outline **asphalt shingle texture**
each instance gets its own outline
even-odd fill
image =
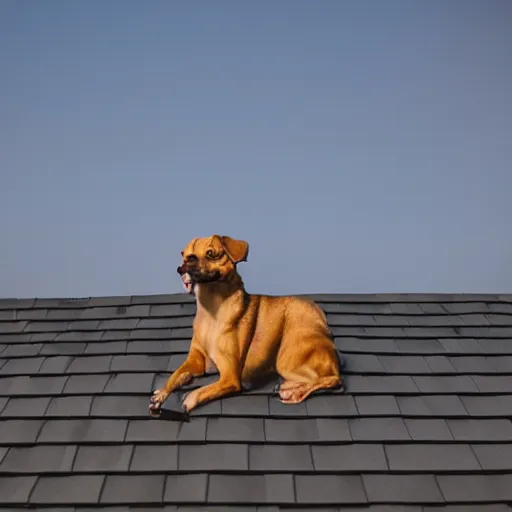
[[[504,512],[512,502],[512,295],[319,295],[311,297],[324,309],[344,363],[346,394],[335,391],[321,393],[300,404],[284,407],[274,395],[273,384],[196,408],[188,422],[148,417],[149,394],[184,360],[190,343],[195,305],[191,296],[175,295],[47,299],[0,299],[0,508],[19,507],[85,510],[93,506],[115,511],[134,508],[176,510],[227,510],[262,511],[299,509],[384,512],[477,511]],[[191,383],[187,390],[212,381],[217,377],[210,375]]]

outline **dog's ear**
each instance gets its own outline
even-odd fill
[[[221,240],[224,247],[226,251],[232,260],[236,263],[243,261],[247,261],[249,246],[246,241],[233,239],[227,236],[220,236]]]

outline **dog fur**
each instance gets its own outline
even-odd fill
[[[343,388],[343,380],[340,374],[340,361],[323,311],[313,302],[304,298],[288,296],[282,297],[250,294],[245,290],[243,282],[237,271],[237,264],[247,260],[249,247],[247,242],[219,235],[204,238],[193,238],[182,252],[182,265],[177,269],[188,293],[195,295],[197,306],[190,349],[186,360],[168,379],[164,387],[155,391],[151,399],[150,411],[157,411],[172,392],[213,368],[218,369],[219,377],[216,382],[191,391],[183,401],[183,408],[188,412],[203,403],[242,391],[245,386],[254,386],[272,376],[279,375],[283,380],[277,391],[282,402],[286,404],[300,403],[317,390]]]

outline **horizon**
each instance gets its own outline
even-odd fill
[[[340,2],[335,0],[243,3],[227,0],[183,3],[91,0],[86,2],[4,0],[0,5],[0,117],[0,238],[3,248],[0,272],[0,298],[89,297],[182,293],[181,280],[175,271],[188,240],[217,233],[249,242],[249,258],[238,267],[248,292],[261,294],[512,293],[512,55],[512,4],[504,0],[454,2]]]

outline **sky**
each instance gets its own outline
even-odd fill
[[[71,297],[173,293],[183,291],[177,271],[181,251],[191,238],[221,234],[249,242],[249,260],[238,267],[249,292],[272,294],[346,293],[512,293],[512,4],[507,0],[257,0],[134,1],[130,0],[0,0],[0,297]]]

